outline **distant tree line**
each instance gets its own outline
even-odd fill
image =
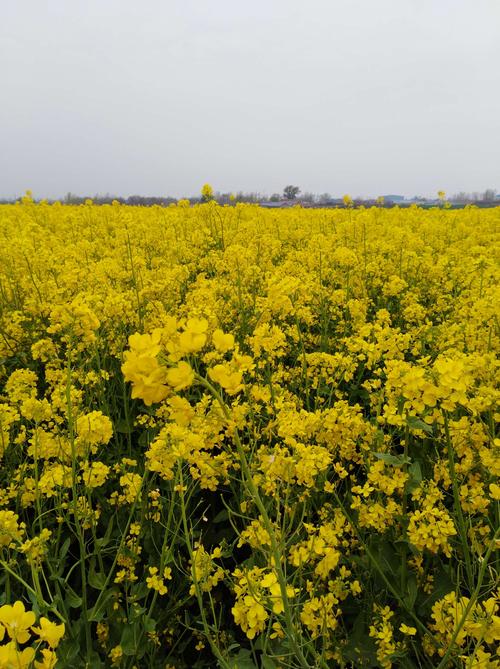
[[[170,197],[131,195],[133,196],[124,197],[108,194],[102,195],[98,194],[93,196],[81,196],[71,193],[67,193],[64,197],[58,200],[47,198],[46,201],[52,203],[58,201],[65,204],[80,205],[90,200],[97,205],[110,204],[114,201],[124,204],[136,206],[151,206],[155,205],[164,206],[178,202],[177,198]],[[20,201],[21,197],[13,198],[0,198],[0,204],[11,204]]]
[[[345,207],[345,199],[340,197],[334,197],[328,192],[317,194],[307,191],[301,194],[300,187],[293,185],[286,185],[282,193],[274,193],[269,196],[258,192],[245,192],[241,191],[234,193],[214,191],[208,199],[202,195],[193,197],[183,198],[193,204],[212,199],[223,205],[242,203],[267,204],[271,206],[290,206],[294,204],[317,207],[332,206]],[[80,205],[90,200],[94,203],[99,205],[110,204],[114,201],[131,206],[166,206],[179,202],[178,198],[167,196],[153,196],[133,195],[125,197],[109,194],[89,196],[81,196],[69,192],[59,201],[65,204]],[[460,206],[468,204],[475,204],[479,206],[500,205],[500,199],[495,189],[489,188],[482,192],[459,192],[446,199],[453,205]],[[369,198],[356,197],[352,198],[352,206],[407,206],[414,204],[429,206],[439,203],[439,199],[430,199],[417,195],[412,198],[393,201],[389,197]],[[11,204],[19,201],[21,197],[0,199],[0,204]],[[46,200],[51,203],[57,200]]]
[[[482,202],[491,202],[497,200],[497,191],[494,189],[487,189],[483,192],[470,192],[470,193],[462,191],[453,195],[450,199],[451,201],[462,204]]]

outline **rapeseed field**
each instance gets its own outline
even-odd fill
[[[270,669],[343,667],[499,669],[499,561],[500,441],[495,432],[498,417],[499,273],[498,265],[500,209],[378,208],[310,209],[266,210],[254,205],[220,206],[211,201],[191,207],[186,200],[166,208],[34,203],[28,194],[20,203],[0,207],[0,668],[182,668]]]

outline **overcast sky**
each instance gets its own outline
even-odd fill
[[[30,187],[37,197],[60,197],[69,191],[79,194],[111,193],[116,195],[149,194],[177,196],[195,194],[206,180],[217,190],[275,192],[292,182],[307,191],[357,195],[401,194],[433,194],[443,187],[448,193],[500,188],[500,0],[0,0],[0,197],[17,195]]]

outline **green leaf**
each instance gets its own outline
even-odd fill
[[[83,602],[82,598],[73,591],[69,586],[65,586],[66,588],[66,593],[65,600],[70,608],[80,608]]]
[[[144,598],[150,592],[145,582],[141,581],[133,584],[131,588],[131,593],[135,600],[138,601]]]
[[[426,616],[435,602],[456,589],[456,585],[447,573],[446,573],[443,568],[436,574],[434,581],[434,587],[431,593],[426,598],[419,602],[418,613],[421,616]]]
[[[262,668],[265,669],[276,669],[277,667],[275,661],[267,656],[262,655],[260,659]]]
[[[116,432],[124,434],[129,434],[131,433],[133,429],[133,425],[128,421],[124,418],[121,418],[116,421],[115,420],[114,427]]]
[[[417,665],[413,662],[411,658],[401,653],[394,653],[391,657],[392,660],[396,662],[396,666],[401,668],[399,669],[417,669]]]
[[[103,590],[106,585],[106,578],[105,574],[96,572],[93,565],[91,565],[88,575],[88,582],[90,586],[98,590]]]
[[[98,548],[103,548],[109,544],[114,525],[114,518],[115,517],[111,516],[106,529],[104,536],[99,538],[95,540],[95,546]]]
[[[411,574],[408,579],[407,584],[407,593],[404,598],[404,600],[410,610],[413,610],[418,593],[417,581],[415,574]]]
[[[422,480],[422,475],[420,463],[416,461],[409,466],[408,470],[409,478],[407,484],[407,491],[412,492],[419,486]]]
[[[75,661],[79,654],[80,646],[78,639],[74,638],[73,639],[67,638],[62,641],[57,650],[57,665],[67,669],[77,666]]]
[[[88,614],[88,620],[95,622],[100,622],[104,616],[106,609],[106,607],[110,600],[114,598],[117,590],[113,588],[105,591],[103,595],[98,602],[90,610]]]
[[[31,607],[35,613],[35,614],[39,615],[40,613],[40,609],[37,594],[33,591],[29,590],[27,593],[28,597],[30,600],[32,605]]]
[[[129,621],[133,622],[138,620],[142,620],[142,618],[147,609],[144,607],[140,606],[135,602],[129,607]]]
[[[93,668],[91,669],[103,669],[106,667],[105,666],[99,655],[97,651],[93,650],[90,654],[88,660],[88,664],[86,665]]]
[[[400,555],[389,542],[377,542],[375,539],[372,543],[371,549],[375,554],[378,550],[378,562],[383,572],[392,577],[397,571],[400,564]],[[373,575],[377,575],[375,571]]]
[[[153,441],[154,437],[154,433],[152,430],[146,429],[140,435],[138,441],[139,445],[142,449],[146,449],[149,448],[151,442]]]
[[[58,560],[63,560],[65,557],[69,549],[71,542],[71,537],[68,537],[61,546],[58,557]]]
[[[397,456],[392,455],[388,453],[382,453],[376,452],[378,453],[374,453],[375,457],[376,457],[386,463],[395,466],[402,466],[411,462],[411,459],[408,457],[403,455]]]
[[[227,520],[229,516],[228,512],[225,508],[217,514],[213,520],[214,523],[220,523]]]
[[[124,655],[131,656],[136,655],[137,648],[138,642],[140,636],[138,628],[136,624],[129,624],[131,623],[125,625],[122,634],[120,644],[122,648]]]
[[[229,665],[231,669],[257,669],[257,668],[254,662],[250,651],[246,649],[241,649],[235,657],[230,659],[230,665]]]
[[[426,423],[422,420],[414,416],[408,416],[406,422],[409,428],[417,430],[421,430],[429,434],[433,434],[433,430],[432,426]]]
[[[155,631],[157,623],[153,618],[146,617],[143,621],[144,629],[147,633],[151,633]]]
[[[380,666],[377,659],[376,652],[376,646],[373,639],[369,637],[367,628],[363,620],[363,613],[360,613],[355,622],[352,634],[349,636],[349,640],[342,652],[343,658],[352,662],[353,667],[375,668]]]

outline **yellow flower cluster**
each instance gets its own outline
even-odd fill
[[[165,583],[165,579],[171,579],[171,567],[165,567],[162,575],[159,575],[159,569],[156,567],[149,567],[149,577],[146,578],[146,584],[148,588],[155,590],[161,595],[165,595],[168,589]]]
[[[224,577],[224,570],[213,561],[220,558],[222,553],[219,547],[215,548],[211,553],[207,552],[201,544],[195,547],[191,561],[191,578],[193,582],[189,591],[191,595],[195,595],[198,588],[203,592],[210,592]]]
[[[417,666],[498,667],[497,564],[500,485],[498,322],[499,287],[498,240],[500,208],[356,208],[348,195],[343,209],[265,209],[252,205],[217,206],[208,183],[202,189],[203,204],[145,207],[35,204],[29,194],[16,205],[0,205],[0,637],[0,667],[54,667],[56,646],[63,666],[288,666],[295,668],[339,666]]]
[[[408,537],[412,544],[421,551],[428,550],[435,554],[442,550],[447,557],[451,557],[451,548],[449,544],[449,538],[457,534],[453,520],[448,511],[444,508],[436,505],[436,501],[433,495],[429,495],[422,499],[420,507],[413,511],[409,516],[408,529]]]
[[[459,650],[466,647],[468,640],[473,639],[474,649],[471,657],[462,658],[468,662],[468,666],[481,666],[478,658],[482,658],[485,667],[494,667],[499,663],[487,649],[494,646],[498,649],[500,641],[500,615],[498,615],[500,607],[499,592],[485,600],[479,601],[472,601],[466,596],[458,597],[456,592],[452,591],[434,604],[432,608],[432,627],[443,644],[438,653],[442,656],[453,641],[453,654],[459,654]]]
[[[52,669],[56,666],[57,658],[55,651],[65,633],[65,623],[57,624],[42,616],[39,620],[39,627],[35,626],[36,616],[34,612],[26,610],[22,601],[17,601],[12,605],[6,604],[0,607],[0,667],[22,669],[28,669],[32,667],[36,669]],[[26,646],[27,642],[34,644]],[[42,644],[47,644],[44,648]]]
[[[374,608],[375,618],[375,623],[370,626],[369,634],[375,641],[377,649],[376,655],[382,669],[389,669],[393,666],[392,659],[398,648],[397,644],[394,639],[394,628],[391,620],[395,613],[388,607],[381,607],[376,605]],[[403,633],[407,632],[406,625],[403,629]]]
[[[231,610],[235,620],[246,634],[249,639],[253,639],[256,635],[263,631],[270,616],[283,613],[284,607],[282,592],[276,573],[272,571],[266,571],[257,567],[250,570],[242,570],[238,569],[232,574],[235,581],[234,589],[236,601]],[[286,588],[286,594],[289,599],[295,596],[294,588],[288,584]]]

